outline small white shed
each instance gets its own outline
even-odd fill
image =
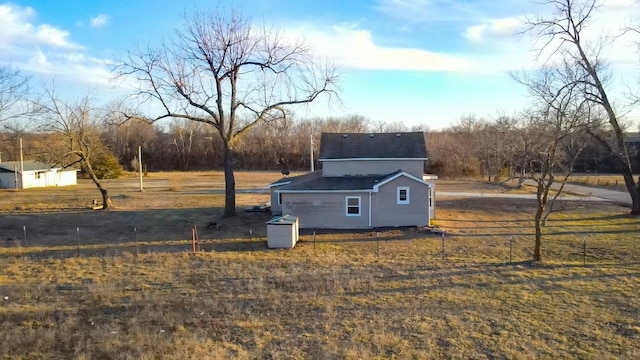
[[[41,187],[77,185],[77,172],[80,170],[73,168],[65,168],[33,161],[25,161],[21,163],[18,161],[0,162],[0,188],[20,188],[24,189],[28,188]]]
[[[298,240],[299,234],[299,221],[298,217],[290,215],[281,215],[274,218],[267,222],[267,236],[268,248],[294,248]]]

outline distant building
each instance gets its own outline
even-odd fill
[[[24,161],[21,167],[20,161],[14,161],[10,162],[0,162],[0,188],[23,188],[43,187],[60,186],[77,185],[77,172],[80,170],[73,168],[64,168],[34,161]]]

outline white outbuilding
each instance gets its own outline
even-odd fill
[[[298,217],[290,215],[281,215],[274,218],[267,222],[267,236],[268,248],[294,248],[299,238],[299,221]]]
[[[9,162],[0,162],[0,188],[8,188],[10,189],[23,188],[60,186],[77,185],[77,172],[80,170],[73,168],[65,168],[42,163],[34,161],[25,161],[21,164],[18,160]]]

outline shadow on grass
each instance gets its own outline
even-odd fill
[[[584,217],[576,219],[558,219],[550,218],[547,223],[562,222],[566,222],[587,221],[595,221],[599,220],[604,221],[612,220],[629,219],[635,219],[640,221],[640,219],[636,216],[631,215],[627,213],[622,214],[617,214],[604,216]]]
[[[0,217],[0,247],[23,247],[6,252],[16,254],[23,252],[30,256],[45,257],[51,256],[58,257],[78,256],[78,246],[82,256],[105,256],[126,252],[134,252],[138,243],[138,252],[155,251],[189,251],[191,247],[192,228],[196,227],[199,239],[218,240],[248,238],[251,231],[255,238],[266,237],[266,223],[272,216],[267,213],[246,213],[238,209],[238,216],[231,218],[222,218],[223,209],[218,207],[210,208],[164,209],[125,211],[92,211],[52,213],[6,214]]]
[[[618,229],[616,230],[595,230],[575,231],[571,230],[563,231],[556,231],[548,230],[544,232],[543,237],[569,235],[591,235],[622,234],[627,234],[640,233],[640,229]],[[506,232],[496,233],[498,232],[482,233],[459,233],[449,233],[450,236],[461,237],[481,237],[504,236],[514,235],[515,236],[535,236],[535,232],[518,232],[513,234]],[[484,230],[486,228],[475,228]]]

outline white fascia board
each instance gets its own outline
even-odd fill
[[[278,192],[283,193],[360,193],[377,192],[377,191],[370,189],[364,189],[360,190],[281,190]]]
[[[425,161],[429,159],[427,158],[340,158],[338,159],[319,159],[319,161],[335,162],[346,161],[352,161],[356,160],[367,161]]]
[[[402,176],[406,177],[422,184],[430,188],[431,188],[431,184],[428,183],[408,173],[404,172],[401,172],[379,183],[374,186],[374,191],[377,192],[379,191],[379,187],[386,184]]]

